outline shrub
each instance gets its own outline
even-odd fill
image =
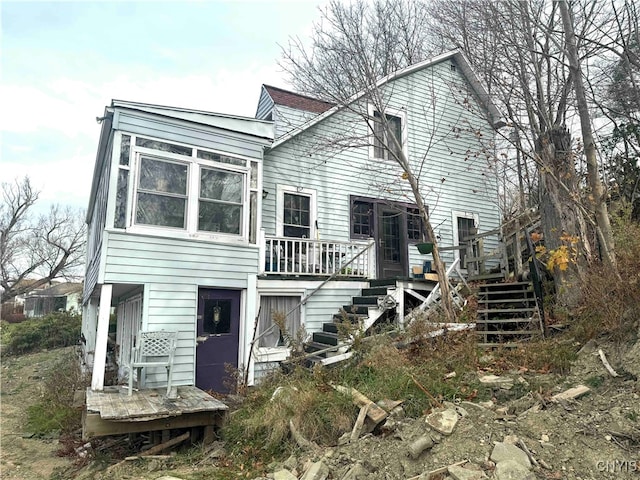
[[[31,431],[38,435],[44,435],[52,432],[69,433],[81,427],[81,411],[73,407],[74,394],[76,390],[86,388],[89,384],[88,376],[82,374],[77,355],[70,349],[48,368],[44,376],[40,398],[38,402],[28,408],[27,413],[27,422]]]
[[[637,313],[640,309],[640,225],[630,220],[628,209],[618,209],[618,214],[612,218],[616,245],[616,254],[620,278],[610,269],[600,263],[593,265],[586,274],[582,287],[582,303],[576,314],[575,333],[578,340],[584,342],[592,338],[604,335],[616,341],[621,341],[630,337],[633,333]]]
[[[56,312],[40,318],[33,318],[17,324],[9,324],[4,327],[2,333],[2,343],[6,345],[7,353],[14,354],[21,354],[40,350],[76,345],[80,339],[81,327],[81,315],[70,312]]]

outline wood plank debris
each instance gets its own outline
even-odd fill
[[[350,395],[352,397],[354,404],[360,407],[368,406],[366,416],[370,419],[377,425],[387,418],[388,413],[375,403],[356,389],[339,385],[331,385],[334,389],[346,395]]]
[[[584,385],[578,385],[577,387],[571,388],[553,396],[551,399],[551,401],[558,403],[558,402],[572,400],[577,398],[585,394],[590,391],[590,388]]]
[[[367,414],[370,405],[366,405],[361,408],[351,433],[350,439],[352,442],[357,440],[360,437]]]
[[[619,377],[619,374],[615,371],[607,360],[605,354],[602,349],[598,349],[598,353],[601,360],[604,366],[608,372],[612,377]]]
[[[155,446],[145,451],[140,453],[141,456],[154,455],[181,443],[186,440],[190,438],[190,432],[186,432],[186,433]]]

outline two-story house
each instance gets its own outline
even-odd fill
[[[115,341],[120,378],[128,376],[127,364],[136,333],[142,330],[171,330],[179,332],[173,383],[222,391],[227,368],[248,367],[250,382],[288,355],[280,330],[274,326],[273,315],[280,314],[289,334],[321,332],[334,314],[369,287],[371,279],[410,278],[411,265],[422,265],[424,258],[414,246],[425,238],[423,226],[396,166],[376,133],[380,114],[361,93],[349,101],[368,114],[270,86],[262,86],[255,119],[131,102],[113,101],[104,113],[88,212],[89,236],[84,302],[85,359],[93,369],[92,389],[103,389],[110,308],[116,307]],[[385,115],[395,141],[417,169],[434,230],[441,245],[456,245],[472,228],[493,229],[499,225],[496,178],[488,159],[498,113],[462,55],[455,51],[407,68],[379,81],[377,88],[385,97]],[[149,372],[146,385],[159,388],[167,377]],[[444,260],[451,263],[459,253],[452,250]],[[340,142],[349,136],[360,142]]]

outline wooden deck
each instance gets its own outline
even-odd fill
[[[213,435],[213,429],[220,425],[226,413],[228,406],[194,386],[182,386],[177,388],[178,398],[170,399],[165,396],[166,389],[134,391],[130,397],[127,393],[127,389],[123,387],[108,387],[103,391],[86,390],[85,405],[83,416],[83,439],[111,435],[142,432],[166,431],[178,429],[204,427],[204,435],[205,441]]]

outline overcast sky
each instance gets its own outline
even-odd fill
[[[198,109],[254,117],[261,84],[266,83],[287,88],[286,77],[277,65],[281,49],[290,36],[308,36],[313,21],[318,19],[318,0],[161,2],[39,2],[2,0],[0,4],[1,25],[0,60],[1,64],[0,117],[0,181],[5,182],[29,174],[34,185],[42,191],[38,211],[54,203],[83,207],[87,206],[100,126],[95,122],[112,99],[118,99]]]

